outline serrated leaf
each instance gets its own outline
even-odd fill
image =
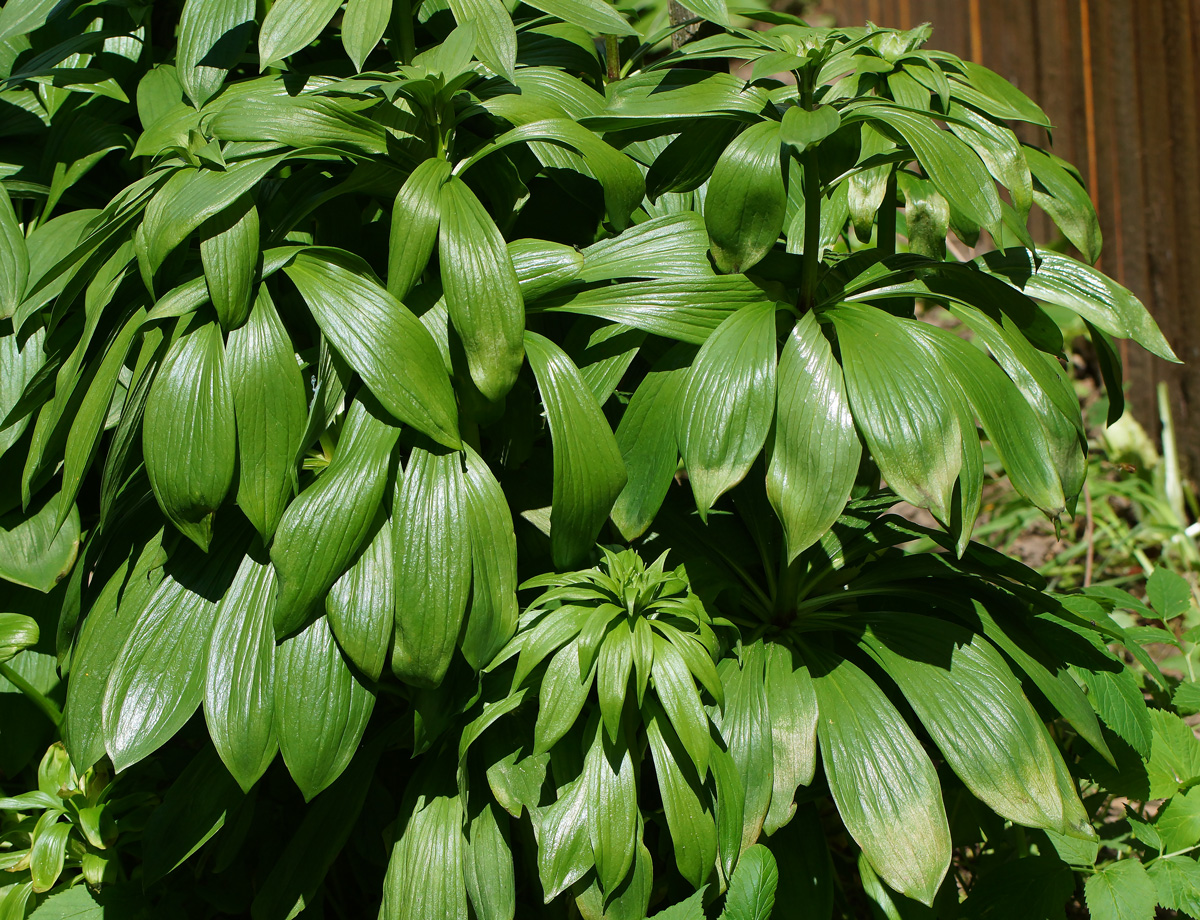
[[[801,318],[783,343],[778,367],[775,436],[771,446],[767,472],[767,495],[785,528],[789,561],[812,544],[831,526],[847,503],[862,453],[849,406],[841,367],[837,364],[812,312]]]
[[[412,313],[360,269],[356,271],[317,253],[301,253],[285,271],[301,292],[322,331],[386,409],[401,421],[452,449],[459,444],[456,406],[452,388],[433,338]]]
[[[177,79],[197,109],[218,93],[229,71],[237,64],[251,37],[255,18],[255,4],[250,0],[187,0],[180,17],[176,64]],[[138,101],[141,105],[142,93],[139,85]]]
[[[774,855],[764,846],[756,844],[749,847],[742,853],[732,877],[720,920],[769,920],[775,904],[775,891],[778,884],[778,871]]]
[[[230,587],[217,607],[208,650],[204,690],[204,713],[209,733],[220,759],[241,788],[248,792],[272,761],[278,748],[276,737],[274,706],[275,639],[271,617],[276,596],[275,571],[269,563],[246,554]]]
[[[763,446],[771,424],[776,396],[775,305],[767,302],[745,306],[728,318],[705,342],[692,365],[676,425],[677,438],[701,518],[705,520],[715,500],[743,479]]]
[[[391,453],[400,431],[360,400],[352,403],[332,464],[318,480],[307,488],[289,505],[279,525],[271,550],[271,560],[279,577],[278,601],[273,615],[276,635],[284,637],[323,613],[325,595],[347,568],[367,539],[386,490]]]
[[[703,212],[716,266],[723,273],[741,272],[757,264],[777,241],[783,228],[787,200],[782,171],[779,124],[769,120],[751,126],[731,141],[719,158],[708,183]]]
[[[1176,910],[1194,916],[1200,914],[1200,863],[1190,856],[1176,856],[1156,859],[1150,864],[1147,873],[1155,888],[1159,904],[1169,910]]]
[[[879,875],[896,891],[930,905],[950,864],[951,840],[939,782],[934,767],[907,724],[873,681],[853,663],[843,660],[835,664],[822,662],[813,673],[819,708],[818,737],[828,783],[845,825]]]
[[[397,490],[394,539],[396,583],[395,612],[396,636],[391,668],[398,677],[417,686],[437,687],[445,676],[459,636],[470,593],[472,548],[462,458],[458,452],[434,453],[415,447]]]
[[[260,70],[264,70],[310,45],[319,35],[340,7],[340,0],[278,0],[267,12],[260,29],[258,43]]]
[[[551,519],[551,548],[555,565],[561,569],[574,564],[589,551],[627,477],[616,440],[600,408],[568,356],[550,340],[535,333],[525,332],[525,347],[545,407],[552,438],[554,474]]]
[[[511,388],[523,362],[524,305],[517,279],[502,236],[487,211],[463,181],[455,177],[440,188],[439,252],[442,283],[449,315],[462,342],[472,380],[487,399],[501,399]]]
[[[1135,859],[1123,859],[1103,867],[1087,878],[1084,887],[1086,903],[1092,920],[1153,920],[1158,899],[1154,885],[1142,864]]]
[[[281,641],[276,650],[274,700],[278,741],[283,760],[305,799],[309,801],[338,778],[351,761],[358,747],[375,702],[373,693],[358,680],[342,656],[325,617],[321,615],[297,635]]]
[[[305,431],[307,411],[304,383],[290,339],[265,285],[260,288],[247,322],[229,334],[226,356],[237,426],[239,475],[236,501],[265,542],[271,540],[292,494],[296,458]]]

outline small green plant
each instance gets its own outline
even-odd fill
[[[160,768],[174,780],[145,829],[144,902],[170,914],[288,919],[312,910],[397,919],[768,917],[774,903],[811,904],[814,916],[995,914],[1009,892],[950,873],[956,846],[1033,836],[1041,865],[1060,877],[1097,836],[1080,794],[1084,754],[1121,764],[1102,724],[1117,717],[1071,667],[1127,675],[1110,642],[1149,662],[1135,629],[1047,589],[1039,574],[971,540],[982,504],[985,439],[1016,490],[1055,523],[1073,516],[1086,475],[1086,431],[1045,303],[1076,312],[1105,356],[1125,337],[1172,361],[1171,349],[1134,295],[1091,267],[1101,247],[1095,209],[1070,165],[1018,140],[1009,122],[1050,126],[1035,103],[988,69],[923,47],[930,30],[814,29],[789,14],[699,4],[715,33],[667,54],[669,31],[641,36],[617,8],[596,0],[338,2],[11,2],[0,13],[3,99],[26,143],[0,162],[0,576],[29,588],[20,610],[51,632],[67,685],[60,732],[74,772]],[[1036,202],[1084,257],[1038,250],[1025,225]],[[967,263],[945,260],[949,234],[973,246],[986,233],[1000,248]],[[942,305],[974,340],[920,319],[915,301]],[[939,528],[919,528],[885,512],[900,499],[930,511]],[[939,550],[913,557],[898,547],[923,536]],[[1019,874],[1030,849],[1000,848]],[[728,58],[749,62],[748,79],[724,71]],[[1119,393],[1119,367],[1107,361],[1105,384]],[[739,11],[766,28],[731,26]]]

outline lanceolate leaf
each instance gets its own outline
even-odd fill
[[[766,302],[746,306],[728,318],[708,339],[694,360],[682,398],[675,431],[700,515],[704,520],[715,501],[744,477],[763,446],[771,424],[776,397],[775,304]]]
[[[395,602],[393,531],[392,522],[381,509],[375,513],[374,536],[369,536],[358,558],[330,589],[324,605],[329,623],[340,648],[349,660],[370,679],[378,680],[387,659],[393,629]]]
[[[588,804],[590,839],[599,882],[606,893],[612,894],[632,867],[635,854],[638,806],[632,757],[623,740],[611,743],[598,725],[595,737],[586,756],[583,775]]]
[[[516,592],[517,578],[517,547],[511,515],[503,490],[481,457],[467,446],[465,453],[464,495],[472,558],[471,597],[468,621],[462,639],[462,654],[473,668],[480,669],[490,662],[516,631],[518,616]]]
[[[625,21],[613,6],[603,0],[536,0],[533,7],[596,34],[629,35],[637,35],[633,27]]]
[[[513,21],[508,11],[499,0],[454,0],[449,5],[458,24],[474,22],[476,35],[476,52],[480,60],[496,73],[511,80],[515,77],[515,60],[517,48],[517,39]]]
[[[398,419],[450,448],[459,445],[456,407],[452,388],[432,337],[416,317],[372,279],[318,253],[302,253],[285,271],[300,290],[324,333],[385,408]]]
[[[259,257],[259,215],[251,197],[245,196],[201,226],[201,255],[209,296],[224,329],[233,329],[244,323],[251,309],[254,280]]]
[[[228,73],[238,62],[247,45],[253,29],[256,5],[250,0],[189,0],[184,6],[180,19],[176,70],[179,82],[197,109],[219,91]]]
[[[355,402],[349,411],[333,464],[290,504],[279,526],[271,551],[271,560],[279,576],[279,597],[273,618],[277,635],[286,636],[322,613],[325,595],[350,564],[368,536],[386,488],[391,452],[399,436],[399,429],[377,415],[362,402]]]
[[[775,434],[769,453],[766,486],[769,498],[785,529],[789,561],[814,542],[835,522],[849,498],[861,457],[861,449],[846,394],[841,365],[837,363],[814,315],[809,311],[797,323],[782,345],[778,371]]]
[[[1025,156],[1036,183],[1033,193],[1035,202],[1048,214],[1071,243],[1078,248],[1088,263],[1093,263],[1099,258],[1102,242],[1098,216],[1085,188],[1064,166],[1064,162],[1053,155],[1031,147],[1023,147]]]
[[[824,767],[833,796],[845,825],[879,875],[896,891],[930,905],[948,868],[951,854],[951,841],[939,783],[932,763],[898,712],[865,673],[852,663],[844,660],[831,667],[823,662],[813,674],[819,707],[818,734]]]
[[[465,882],[475,916],[481,920],[513,920],[515,913],[515,882],[513,857],[508,840],[508,818],[498,807],[489,802],[470,818],[464,830],[463,868]]]
[[[361,70],[365,60],[382,38],[392,13],[392,4],[387,0],[349,0],[342,22],[342,43],[357,70]]]
[[[418,282],[428,263],[437,241],[441,209],[440,205],[441,189],[451,175],[451,166],[448,161],[438,158],[429,158],[421,163],[409,176],[397,194],[393,207],[390,231],[387,283],[388,291],[399,300],[403,300]]]
[[[778,239],[782,230],[787,201],[782,173],[779,125],[773,121],[764,121],[750,127],[732,141],[718,160],[709,181],[704,207],[705,222],[711,241],[713,254],[718,270],[725,273],[741,272],[753,266],[768,252]]]
[[[325,617],[321,615],[300,633],[281,642],[276,651],[274,697],[278,742],[285,764],[308,802],[336,779],[348,765],[358,746],[374,705],[374,695],[355,676],[341,654]]]
[[[415,802],[411,812],[397,822],[397,837],[393,846],[383,890],[383,902],[379,915],[390,920],[421,920],[434,917],[450,920],[468,920],[467,892],[463,878],[464,843],[463,830],[463,809],[459,796],[421,794],[412,797]]]
[[[243,559],[231,585],[217,608],[209,644],[204,693],[204,712],[210,735],[221,760],[243,790],[248,791],[271,763],[277,750],[274,709],[275,639],[271,620],[276,584],[274,569],[265,559],[257,559],[249,552]]]
[[[740,666],[736,658],[724,659],[719,668],[726,695],[720,722],[721,735],[738,772],[744,792],[742,846],[746,847],[758,838],[771,802],[773,779],[773,734],[765,685],[766,650],[763,642],[742,647]]]
[[[791,819],[795,811],[794,797],[798,786],[811,784],[815,773],[817,748],[816,731],[818,715],[816,697],[808,667],[802,663],[797,667],[790,650],[777,642],[765,646],[766,661],[764,685],[772,739],[773,785],[769,809],[763,827],[768,835],[774,833]]]
[[[908,501],[931,510],[940,521],[950,521],[953,492],[962,464],[961,432],[956,413],[942,391],[942,386],[930,371],[928,357],[907,332],[903,321],[874,308],[843,305],[829,312],[837,329],[848,393],[856,423],[889,486]]]
[[[450,317],[462,342],[472,379],[483,395],[493,400],[503,397],[511,388],[523,362],[524,305],[517,278],[500,232],[482,204],[462,180],[453,178],[441,188],[439,246],[442,284]]]
[[[280,0],[271,6],[262,22],[258,43],[260,69],[266,69],[308,46],[318,36],[340,7],[340,0]]]
[[[23,297],[30,270],[30,263],[26,240],[17,221],[13,206],[6,190],[0,185],[0,319],[6,319],[14,314]]]
[[[237,503],[265,541],[270,541],[291,497],[297,455],[305,428],[307,411],[304,384],[291,342],[264,284],[260,288],[248,321],[228,335],[227,363],[236,417],[239,473]]]
[[[161,509],[177,528],[206,551],[212,536],[213,519],[232,483],[236,461],[236,434],[234,404],[220,328],[210,321],[180,337],[171,347],[147,397],[143,427],[143,451],[148,477]]]
[[[48,497],[43,501],[32,506],[27,514],[15,511],[0,517],[0,579],[47,593],[70,571],[78,554],[80,538],[80,520],[77,508],[73,503],[65,516],[59,511],[63,497],[60,493]]]
[[[166,577],[140,611],[108,679],[103,702],[104,745],[117,770],[126,768],[154,751],[186,723],[203,699],[209,641],[214,627],[217,602],[232,580],[241,560],[241,540],[225,537],[208,557],[186,545],[169,564]]]
[[[445,675],[458,640],[470,592],[472,547],[462,457],[457,451],[434,453],[415,447],[397,490],[394,539],[396,582],[395,612],[396,638],[391,667],[398,677],[417,686],[438,687]]]
[[[616,441],[600,408],[576,368],[564,352],[548,339],[535,333],[526,332],[525,342],[530,364],[538,383],[552,436],[554,473],[551,525],[551,547],[556,567],[564,568],[576,562],[588,552],[626,480],[626,473]]]

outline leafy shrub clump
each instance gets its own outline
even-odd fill
[[[512,11],[495,0],[309,2],[141,3],[12,1],[0,13],[4,105],[11,116],[0,198],[0,576],[29,589],[1,625],[2,675],[60,724],[70,774],[173,777],[145,831],[143,862],[110,876],[93,867],[89,824],[26,818],[30,805],[74,815],[72,800],[3,800],[35,856],[83,829],[82,878],[183,916],[367,914],[404,918],[769,916],[773,902],[810,905],[813,916],[1012,914],[1010,877],[1042,879],[1053,916],[1100,853],[1085,784],[1155,768],[1153,734],[1189,732],[1171,711],[1151,709],[1112,643],[1122,644],[1164,688],[1168,680],[1112,612],[1125,596],[1057,597],[1034,571],[970,540],[982,499],[985,438],[1017,491],[1056,523],[1073,515],[1086,472],[1086,436],[1046,303],[1075,312],[1091,334],[1119,415],[1118,337],[1175,358],[1141,303],[1093,267],[1101,244],[1094,209],[1070,165],[1016,139],[1009,122],[1050,126],[1038,106],[988,69],[922,47],[929,30],[813,29],[789,14],[747,11],[755,28],[734,27],[722,0],[699,4],[714,33],[666,54],[670,30],[645,36],[605,2],[540,0]],[[1097,871],[1086,892],[1096,918],[1186,905],[1196,866],[1190,843],[1162,856],[1157,873],[1127,859]],[[7,889],[4,911],[59,916],[92,897],[53,871]],[[1038,250],[1025,226],[1036,202],[1084,257]],[[1200,769],[1189,753],[1151,791],[1183,800]],[[978,845],[998,853],[979,879],[950,872],[954,850]],[[968,263],[945,259],[949,233],[972,245],[986,232],[998,248]],[[49,661],[67,675],[64,700],[23,673]],[[901,499],[929,511],[941,527],[920,528],[887,511]],[[925,322],[924,305],[942,305],[958,328]],[[940,550],[911,557],[899,547],[920,537]],[[749,62],[749,80],[725,72],[728,58]]]

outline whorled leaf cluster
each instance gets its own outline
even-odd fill
[[[1095,844],[1054,719],[1111,764],[1106,710],[1067,666],[1121,680],[1106,640],[1142,650],[1106,613],[1078,616],[1023,566],[969,542],[981,504],[986,439],[1017,490],[1053,519],[1073,514],[1085,472],[1086,437],[1049,303],[1084,319],[1120,415],[1119,337],[1175,358],[1141,303],[1093,267],[1101,242],[1092,202],[1069,164],[1016,138],[1011,122],[1050,127],[1037,105],[988,69],[922,47],[929,30],[816,29],[785,13],[749,12],[752,27],[732,25],[723,1],[700,4],[716,33],[668,54],[599,0],[541,0],[511,11],[497,0],[276,2],[261,16],[244,0],[186,0],[173,38],[168,4],[11,2],[0,13],[1,100],[21,145],[3,158],[0,225],[0,577],[50,595],[21,594],[22,612],[57,626],[56,659],[68,676],[61,735],[80,775],[107,755],[119,772],[155,753],[201,710],[233,802],[255,787],[278,753],[319,823],[348,835],[383,751],[412,750],[382,898],[385,917],[503,918],[538,909],[638,920],[664,899],[692,918],[728,889],[727,914],[781,886],[829,915],[834,878],[821,821],[840,820],[860,851],[861,885],[931,903],[945,891],[952,839],[944,799],[963,795],[1064,849]],[[256,890],[255,917],[294,907],[304,844],[295,844]],[[1025,225],[1036,203],[1084,259],[1037,248]],[[930,511],[945,531],[929,532],[883,512],[900,499]],[[948,233],[973,246],[986,232],[997,248],[967,263],[945,258]],[[28,619],[2,619],[4,647],[34,642]],[[946,552],[909,558],[894,547],[927,534]],[[195,776],[220,773],[210,750]]]

